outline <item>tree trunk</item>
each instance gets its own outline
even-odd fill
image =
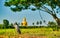
[[[59,27],[60,25],[60,19],[55,15],[57,14],[52,14],[53,18],[54,18],[58,25]]]

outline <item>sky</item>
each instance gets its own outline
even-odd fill
[[[10,23],[12,23],[16,22],[21,23],[23,18],[26,17],[28,24],[28,25],[32,25],[33,22],[40,21],[41,19],[39,15],[39,10],[33,11],[29,10],[31,9],[25,10],[20,11],[22,12],[15,12],[11,11],[9,7],[5,7],[4,5],[4,1],[6,0],[0,0],[0,24],[4,23],[3,22],[3,19],[5,19],[9,20]],[[41,16],[42,16],[45,21],[46,19],[46,22],[50,21],[54,21],[54,20],[51,15],[47,14],[49,13],[43,12],[41,10]]]

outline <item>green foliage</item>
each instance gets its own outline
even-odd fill
[[[31,24],[34,25],[34,22]]]
[[[9,21],[5,19],[3,21],[3,25],[5,28],[8,27],[9,23]]]
[[[14,10],[13,8],[12,11],[16,10],[14,11],[20,11],[20,10],[24,9],[29,9],[27,8],[31,5],[34,5],[37,9],[46,4],[52,8],[54,8],[52,9],[56,8],[56,6],[60,7],[60,0],[9,0],[5,1],[5,4],[3,5],[10,7],[12,5],[16,6],[16,7]],[[17,9],[16,8],[18,8],[21,9],[19,10]],[[21,7],[22,4],[22,8],[20,8],[18,7]],[[21,6],[19,6],[19,5],[20,5]],[[34,10],[35,10],[35,9],[34,8]]]
[[[50,22],[49,20],[48,25],[49,28],[50,26],[53,30],[54,31],[59,30],[58,27],[58,25],[54,22]]]
[[[9,25],[13,27],[13,23],[12,23]]]
[[[3,28],[3,24],[0,24],[0,29],[2,29]]]
[[[39,22],[37,20],[36,24],[39,25]]]
[[[42,24],[42,21],[40,21],[40,24]]]
[[[56,26],[58,25],[54,22],[50,22],[49,20],[48,25],[49,26],[57,27]]]

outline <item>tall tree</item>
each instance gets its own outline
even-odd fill
[[[34,22],[31,24],[34,25]]]
[[[46,12],[52,16],[56,21],[59,26],[60,24],[60,20],[57,16],[58,13],[59,15],[60,11],[60,0],[6,0],[4,5],[10,7],[12,11],[17,12],[15,11],[20,11],[26,9],[38,10]],[[35,6],[35,8],[30,8],[31,5]]]
[[[42,23],[42,21],[40,21],[40,26]]]
[[[4,27],[8,27],[9,23],[9,21],[5,19],[4,18],[3,23]]]
[[[37,20],[36,24],[39,25],[39,22]]]

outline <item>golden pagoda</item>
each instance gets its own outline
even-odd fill
[[[27,26],[27,22],[25,17],[24,17],[21,24],[23,26]]]

